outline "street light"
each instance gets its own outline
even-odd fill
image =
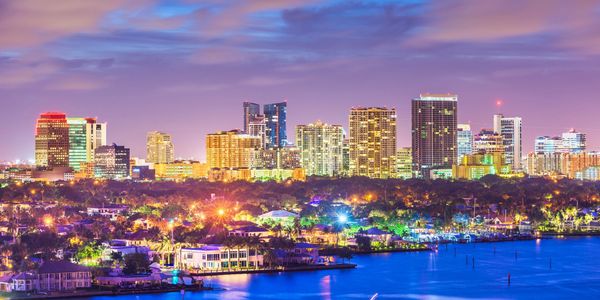
[[[49,228],[53,226],[54,222],[53,217],[50,215],[44,215],[43,220],[43,224],[44,222],[45,226]]]

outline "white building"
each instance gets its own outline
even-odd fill
[[[256,249],[240,248],[229,248],[222,245],[207,245],[199,248],[183,248],[176,254],[175,265],[184,270],[218,271],[223,270],[263,267],[263,255],[257,253]]]
[[[497,114],[493,116],[494,131],[502,136],[504,147],[504,155],[506,163],[512,165],[513,170],[522,170],[522,119],[519,117],[505,117],[501,114]]]
[[[94,207],[88,207],[87,210],[87,214],[90,216],[102,216],[110,218],[112,220],[114,220],[119,216],[127,214],[128,210],[128,207],[124,205],[106,205],[108,206]]]

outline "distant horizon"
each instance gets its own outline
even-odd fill
[[[42,111],[63,111],[70,116],[93,117],[108,124],[108,142],[130,147],[133,156],[145,157],[145,134],[156,129],[172,135],[177,157],[205,160],[204,140],[207,133],[242,127],[242,104],[245,100],[265,104],[288,100],[288,131],[290,140],[294,140],[294,126],[319,120],[348,128],[348,113],[352,106],[384,106],[397,108],[397,146],[410,146],[410,100],[423,92],[454,93],[459,96],[458,121],[471,124],[473,132],[492,127],[492,116],[501,111],[507,117],[518,116],[523,119],[523,154],[531,152],[536,136],[556,136],[573,128],[588,135],[588,149],[600,151],[600,129],[597,125],[599,103],[596,91],[600,78],[600,44],[596,37],[600,22],[600,4],[595,1],[578,1],[574,4],[559,0],[537,1],[376,1],[299,0],[285,1],[121,1],[61,1],[48,8],[35,0],[7,1],[2,7],[0,46],[0,102],[4,113],[0,123],[0,134],[5,141],[0,148],[0,160],[33,159],[35,120]]]

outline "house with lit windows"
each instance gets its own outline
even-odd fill
[[[221,245],[206,245],[199,248],[184,248],[180,249],[176,256],[176,264],[180,269],[187,270],[210,271],[224,271],[234,269],[259,268],[263,266],[263,255],[258,253],[256,249],[240,248],[232,248]]]

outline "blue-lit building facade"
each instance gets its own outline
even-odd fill
[[[264,107],[264,111],[266,126],[266,142],[267,148],[281,148],[287,146],[287,133],[286,129],[287,109],[287,102],[279,102],[281,103],[265,104]]]

